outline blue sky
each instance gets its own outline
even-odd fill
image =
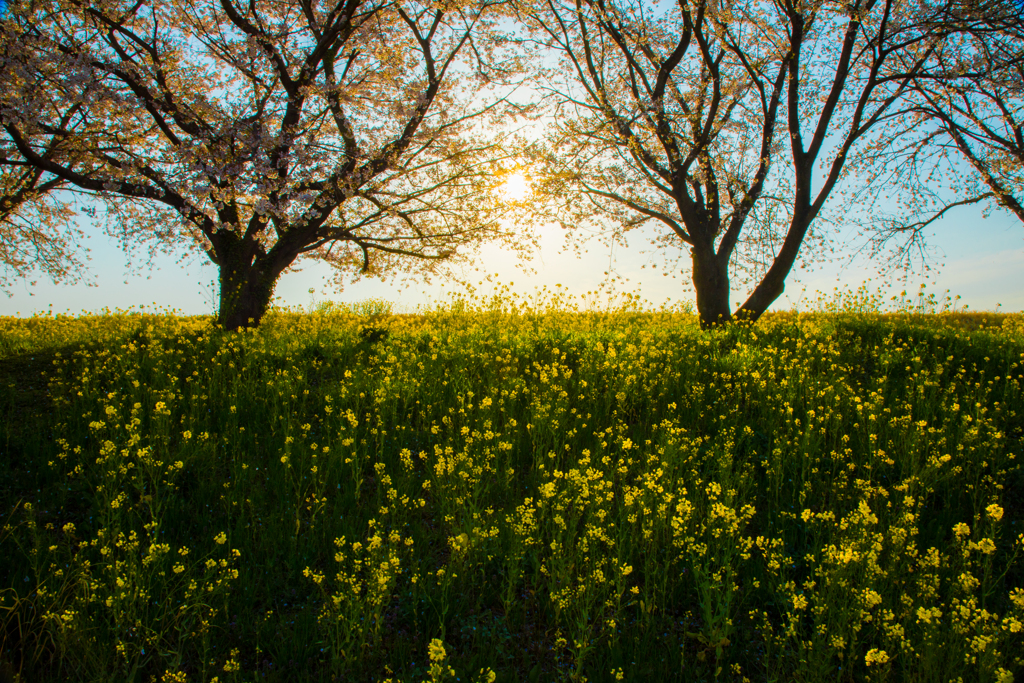
[[[986,220],[977,206],[967,206],[951,212],[934,226],[930,244],[935,249],[935,271],[913,277],[907,285],[879,273],[879,264],[861,256],[851,260],[852,251],[812,272],[795,269],[787,282],[786,293],[773,305],[772,309],[808,308],[818,292],[829,293],[836,287],[855,289],[866,280],[873,291],[876,287],[915,290],[921,282],[940,297],[947,289],[973,310],[1024,311],[1024,227],[1007,211],[995,211]],[[87,275],[96,285],[55,285],[40,277],[34,288],[24,281],[11,288],[11,296],[0,295],[0,315],[29,315],[50,310],[56,313],[139,307],[176,309],[187,314],[206,314],[215,311],[215,268],[201,256],[156,259],[154,271],[127,272],[125,256],[112,240],[97,232],[86,242],[92,251]],[[600,287],[610,260],[609,249],[595,240],[581,260],[571,253],[559,253],[563,238],[556,227],[542,229],[542,245],[533,264],[537,274],[528,275],[517,269],[514,259],[498,246],[484,247],[467,273],[475,282],[488,275],[525,297],[541,287],[561,286],[577,297]],[[284,275],[276,290],[279,305],[302,306],[325,300],[353,302],[373,297],[385,298],[408,310],[448,298],[448,293],[459,286],[435,279],[432,285],[405,288],[375,280],[348,285],[340,292],[329,287],[331,270],[323,264],[308,263],[302,271]],[[646,241],[641,233],[626,249],[617,247],[611,255],[617,273],[624,279],[616,283],[618,291],[635,291],[653,304],[694,299],[686,287],[688,274],[678,273],[676,279],[660,275],[666,262],[663,256],[640,253]],[[733,306],[740,304],[743,292],[734,293]]]

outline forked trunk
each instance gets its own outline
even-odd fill
[[[758,320],[771,304],[784,293],[786,279],[792,269],[813,216],[806,215],[794,220],[781,247],[771,266],[743,305],[736,313],[736,317],[752,322]]]
[[[693,274],[693,281],[697,299],[697,306],[702,328],[707,329],[731,321],[730,308],[730,286],[727,265],[721,264],[712,246],[704,247],[695,246],[692,250]]]
[[[785,287],[785,280],[790,268],[770,268],[748,299],[736,313],[736,318],[753,322],[757,320],[777,298],[783,294]]]

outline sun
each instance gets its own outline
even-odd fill
[[[497,193],[500,198],[506,201],[513,202],[520,202],[527,198],[532,192],[529,181],[522,173],[511,173],[497,189]]]

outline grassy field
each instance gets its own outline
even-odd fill
[[[315,314],[275,311],[256,332],[225,334],[207,318],[160,315],[0,318],[0,681],[407,681],[1008,681],[1024,676],[1024,399],[1024,315],[880,313],[863,306],[812,314],[772,313],[756,325],[704,332],[686,312],[531,310],[492,304],[486,307],[448,307],[413,316],[323,307]]]

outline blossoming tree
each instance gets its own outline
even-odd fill
[[[520,66],[503,51],[497,26],[503,8],[493,0],[423,2],[416,0],[208,0],[13,0],[2,26],[3,67],[0,71],[0,123],[23,168],[43,173],[41,180],[101,198],[125,239],[202,249],[220,272],[219,322],[229,330],[259,323],[268,308],[279,276],[301,258],[318,257],[345,272],[385,276],[402,267],[425,276],[484,240],[501,239],[524,251],[531,241],[500,228],[497,203],[485,200],[504,159],[515,153],[507,136],[481,134],[488,119],[522,112],[498,86],[508,85]],[[48,152],[56,139],[63,154]]]
[[[545,162],[547,195],[558,200],[555,212],[569,230],[610,220],[613,240],[646,222],[660,226],[659,246],[688,249],[699,314],[706,327],[736,317],[757,319],[783,293],[785,281],[806,244],[817,239],[810,256],[826,242],[814,227],[875,128],[906,111],[905,95],[932,53],[963,26],[949,10],[956,2],[908,2],[904,0],[797,0],[720,2],[716,0],[682,0],[664,5],[637,0],[551,0],[524,5],[523,18],[533,29],[533,39],[558,52],[561,61],[547,72],[546,88],[559,109]],[[731,270],[743,265],[749,269],[752,291],[735,313],[730,309]]]

